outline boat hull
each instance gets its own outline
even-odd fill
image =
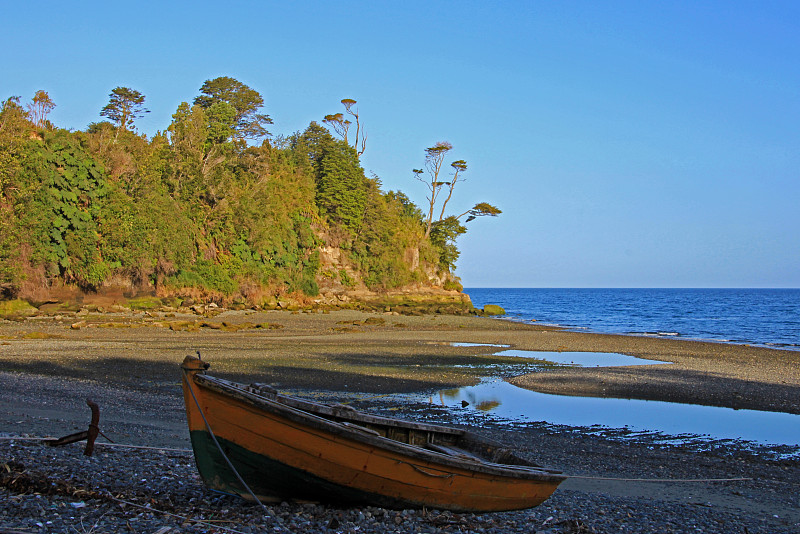
[[[261,502],[299,501],[304,502],[326,502],[334,505],[347,506],[358,504],[365,504],[398,509],[416,506],[403,499],[394,499],[383,495],[336,484],[262,454],[258,454],[227,440],[217,438],[226,454],[250,489]],[[230,473],[230,469],[208,433],[200,430],[191,434],[193,449],[202,451],[197,460],[198,469],[206,485],[212,489],[252,500],[252,496]]]
[[[285,500],[327,502],[342,505],[363,504],[394,508],[413,508],[428,507],[460,511],[499,511],[534,507],[550,496],[564,477],[552,472],[532,473],[530,468],[464,462],[361,430],[239,391],[226,391],[224,386],[189,372],[185,374],[184,389],[190,433],[198,469],[206,485],[213,489],[252,499],[251,492],[261,500]],[[232,464],[249,489],[243,486],[227,462]]]

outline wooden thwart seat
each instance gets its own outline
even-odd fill
[[[482,463],[485,463],[485,460],[465,450],[455,447],[442,445],[428,442],[425,447],[425,448],[464,460]]]

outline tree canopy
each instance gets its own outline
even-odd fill
[[[264,103],[263,98],[258,92],[241,82],[233,78],[225,76],[206,81],[200,88],[200,95],[194,99],[194,104],[198,105],[205,109],[209,109],[217,104],[224,103],[229,105],[234,109],[233,120],[233,130],[236,136],[241,139],[259,139],[270,135],[265,126],[273,124],[272,119],[266,114],[261,114],[257,111],[262,108]]]
[[[140,117],[149,112],[144,106],[145,96],[138,91],[125,87],[115,87],[109,95],[109,103],[101,110],[100,115],[106,117],[116,124],[118,130],[125,131],[131,129],[135,120]]]
[[[447,154],[453,149],[452,143],[441,141],[425,149],[425,171],[418,169],[413,170],[416,179],[425,184],[428,190],[428,210],[426,220],[426,237],[430,236],[435,223],[441,223],[449,216],[445,215],[447,206],[451,199],[455,188],[458,182],[463,180],[463,175],[467,170],[467,164],[465,160],[454,160],[450,165],[453,171],[448,178],[442,173]],[[467,223],[481,216],[496,216],[503,212],[500,209],[486,202],[481,202],[465,212],[453,218],[457,221],[468,214]],[[446,190],[447,194],[441,204],[441,208],[438,219],[434,220],[434,210],[440,199],[440,194]],[[459,233],[448,232],[453,240]],[[427,176],[422,176],[427,172]]]
[[[355,134],[352,143],[352,147],[356,152],[359,157],[365,152],[367,136],[360,119],[358,109],[353,107],[358,103],[355,100],[346,98],[341,100],[347,114],[355,119]],[[349,145],[350,141],[348,136],[353,122],[345,117],[343,113],[339,112],[334,114],[329,114],[324,117],[323,122],[328,125],[341,137],[345,144]]]
[[[259,113],[264,101],[260,93],[231,77],[207,80],[192,103],[181,102],[165,130],[149,138],[134,131],[134,121],[145,113],[143,94],[126,87],[115,87],[100,114],[111,122],[92,123],[83,131],[68,131],[50,123],[48,116],[55,106],[45,90],[37,91],[27,106],[20,97],[7,97],[0,109],[0,296],[35,295],[63,285],[91,291],[116,283],[163,295],[197,295],[231,301],[242,299],[254,301],[291,291],[313,296],[325,288],[363,286],[378,290],[451,279],[459,253],[454,241],[466,230],[459,219],[500,214],[500,210],[483,201],[459,216],[446,214],[456,184],[468,168],[464,159],[451,162],[451,177],[446,177],[445,157],[453,147],[442,142],[426,150],[425,168],[429,171],[429,202],[424,212],[401,191],[383,192],[378,175],[366,176],[359,160],[366,139],[353,99],[343,99],[346,115],[325,121],[339,138],[314,121],[302,132],[255,146],[244,141],[266,136],[270,117]],[[336,130],[352,118],[354,129]],[[433,220],[435,205],[440,207],[438,220]]]
[[[46,91],[42,90],[38,90],[35,94],[31,102],[27,107],[30,120],[37,129],[45,128],[49,123],[47,117],[49,114],[56,106]]]

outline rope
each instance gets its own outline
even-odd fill
[[[701,482],[705,483],[710,482],[726,482],[749,481],[754,479],[751,477],[715,478],[693,479],[675,479],[633,478],[600,477],[590,476],[568,475],[560,475],[571,479],[598,480],[628,482],[653,482],[686,483]],[[114,447],[158,450],[162,451],[193,452],[189,449],[168,448],[141,446],[115,443],[99,443],[95,445]],[[0,440],[33,440],[42,441],[53,438],[28,437],[0,437]],[[445,478],[453,475],[434,475],[426,472],[414,465],[409,463],[411,467],[427,475],[441,477]]]
[[[749,477],[725,478],[690,479],[663,479],[641,478],[625,478],[603,477],[582,476],[572,475],[561,475],[573,479],[598,480],[612,481],[633,482],[674,482],[678,483],[689,482],[720,482],[749,481],[754,479]]]
[[[184,448],[174,448],[126,444],[118,443],[95,443],[95,446],[113,447],[122,448],[153,450],[173,452],[182,452],[189,453],[193,452],[192,449]],[[0,436],[0,441],[49,441],[57,438],[49,437],[24,437],[4,436]]]
[[[163,447],[147,446],[126,444],[110,443],[96,443],[95,445],[110,447],[128,448],[135,449],[153,450],[175,452],[180,452],[189,453],[193,452],[192,449],[184,448],[175,448]]]
[[[751,481],[752,477],[715,478],[693,479],[643,478],[624,478],[570,475],[560,475],[572,479],[595,480],[626,482],[700,483],[719,482],[728,482]],[[191,453],[193,449],[188,449],[157,447],[135,445],[115,443],[95,443],[99,446],[140,449]],[[31,437],[15,437],[1,436],[0,441],[44,441],[54,438]],[[434,475],[426,472],[412,464],[408,464],[413,468],[427,475],[446,478],[453,475]],[[255,496],[241,479],[235,469],[231,466],[237,476],[248,491],[256,500],[260,505],[264,506]],[[213,438],[215,443],[219,447],[217,442],[206,421],[207,427]],[[222,451],[220,451],[227,462],[229,461]]]
[[[219,452],[238,480],[253,498],[261,507],[265,513],[268,513],[268,509],[255,494],[245,482],[228,457],[223,450],[212,430],[195,395],[191,382],[187,377],[188,373],[184,368],[183,379],[187,385],[193,399],[212,439]]]
[[[109,494],[109,498],[120,503],[153,512],[177,518],[183,520],[183,522],[189,521],[198,524],[238,534],[246,534],[243,532],[227,527],[210,523],[202,520],[198,520],[157,509],[147,506],[140,505],[132,502],[114,497]]]

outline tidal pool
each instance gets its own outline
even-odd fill
[[[440,391],[429,399],[431,403],[460,408],[467,404],[466,409],[478,410],[502,420],[513,422],[535,422],[542,421],[553,424],[583,427],[599,425],[610,428],[625,428],[635,431],[649,431],[672,435],[688,434],[719,439],[745,440],[763,444],[800,446],[800,415],[750,410],[737,410],[726,408],[643,400],[565,396],[540,393],[517,387],[502,380],[487,378],[475,386]]]
[[[585,367],[604,367],[638,365],[667,364],[672,363],[660,361],[644,359],[628,355],[617,353],[583,352],[551,352],[520,350],[505,350],[494,353],[498,356],[507,356],[528,358],[544,360],[558,364]]]
[[[511,345],[501,344],[482,343],[460,342],[453,342],[448,345],[455,347],[497,347],[499,348],[508,347]]]
[[[520,388],[495,377],[486,377],[476,386],[441,391],[429,398],[430,403],[485,413],[500,421],[517,422],[545,422],[550,424],[583,427],[599,426],[608,429],[626,429],[637,432],[653,432],[670,436],[697,436],[718,440],[743,440],[762,444],[800,446],[800,415],[751,410],[736,410],[728,408],[645,400],[568,396],[540,393]],[[509,349],[493,352],[498,356],[509,356],[543,361],[549,364],[580,367],[601,367],[666,364],[670,362],[643,359],[619,353],[575,352],[550,352]],[[452,346],[481,346],[505,348],[501,345],[459,343]]]

